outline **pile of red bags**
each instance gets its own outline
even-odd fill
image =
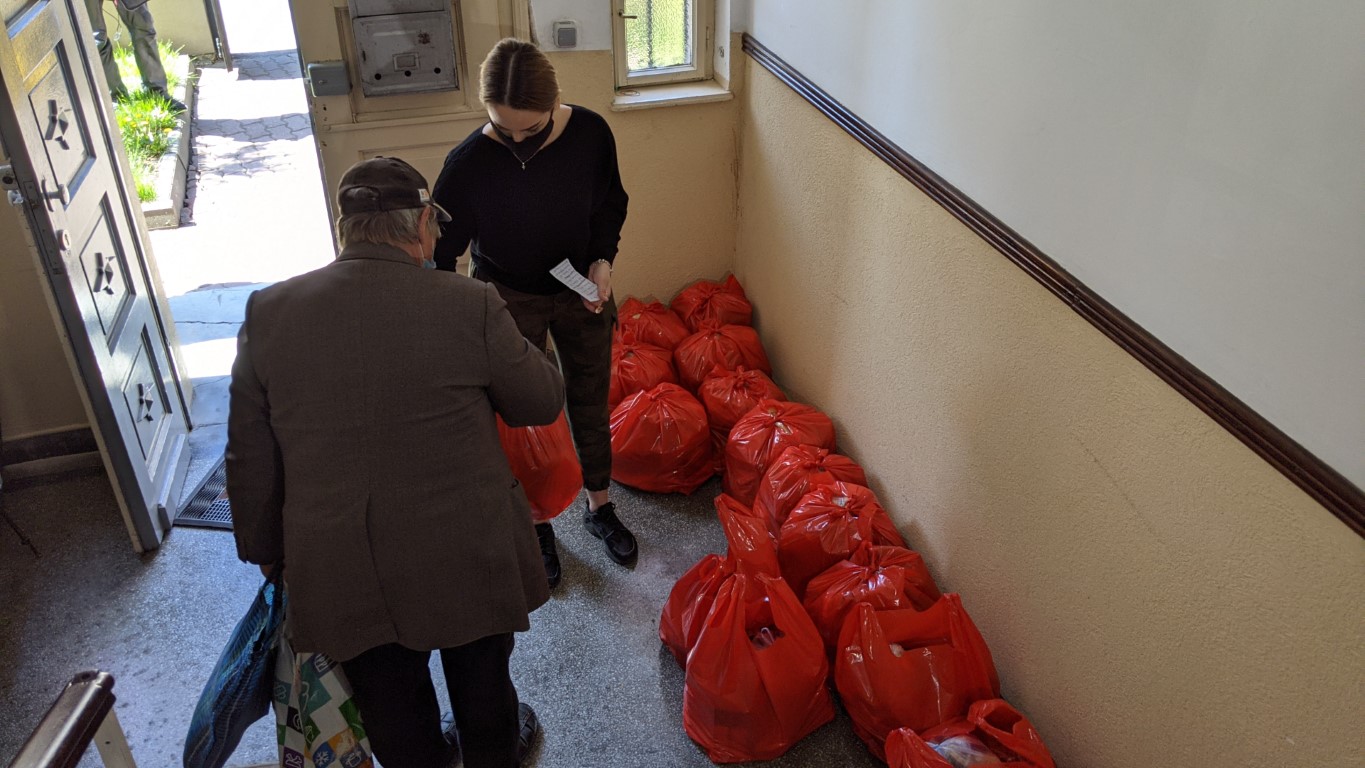
[[[782,524],[800,499],[813,487],[842,481],[866,487],[867,479],[862,467],[847,457],[833,453],[828,449],[802,444],[787,447],[771,465],[760,482],[754,504],[755,510],[764,513],[778,526]]]
[[[701,330],[704,326],[733,324],[747,326],[752,324],[752,306],[748,300],[742,287],[734,276],[730,275],[723,281],[715,282],[703,280],[693,284],[679,293],[671,303],[671,309],[694,331]]]
[[[565,414],[561,412],[557,420],[548,426],[508,427],[499,416],[497,422],[501,444],[514,476],[520,483],[530,504],[535,522],[546,522],[556,517],[577,498],[583,482],[581,469]]]
[[[724,490],[745,504],[753,504],[761,480],[771,463],[787,447],[804,444],[827,449],[834,449],[835,437],[833,423],[827,415],[808,405],[769,399],[762,401],[732,427],[726,446],[724,477]]]
[[[647,343],[671,351],[693,332],[674,311],[657,301],[644,302],[631,296],[618,306],[618,330],[621,334],[632,333],[640,342]]]
[[[609,407],[613,409],[626,397],[641,391],[649,390],[663,383],[677,383],[677,377],[673,368],[672,353],[667,349],[637,340],[636,331],[620,331],[613,340],[610,375]]]
[[[714,501],[728,544],[727,556],[707,555],[681,578],[672,591],[660,618],[660,638],[685,670],[683,714],[685,730],[717,764],[774,759],[834,716],[828,685],[829,665],[817,630],[779,573],[775,536],[766,519],[723,494]]]
[[[775,533],[764,520],[728,496],[722,494],[713,501],[727,541],[727,556],[707,555],[679,579],[673,589],[661,615],[660,638],[681,666],[685,667],[687,654],[695,644],[697,635],[723,580],[738,570],[751,575],[762,574],[774,577],[780,577]]]
[[[698,394],[706,410],[717,454],[723,460],[725,446],[731,429],[736,422],[764,400],[786,401],[786,396],[763,371],[749,370],[742,366],[732,371],[717,367],[701,385]]]
[[[1029,720],[1002,699],[987,699],[972,703],[965,718],[949,721],[919,734],[909,728],[901,728],[891,732],[884,745],[889,768],[954,768],[961,765],[985,765],[1000,762],[1023,768],[1055,768],[1054,761],[1036,729]]]
[[[806,735],[833,719],[834,711],[826,680],[829,669],[817,630],[783,579],[760,574],[751,576],[737,572],[723,582],[686,662],[683,709],[684,728],[715,763],[775,760]]]
[[[674,359],[681,382],[690,390],[697,391],[708,375],[717,368],[732,370],[741,367],[759,370],[766,374],[771,374],[772,368],[756,331],[748,326],[731,324],[727,325],[714,325],[708,325],[680,342],[674,350]]]
[[[870,489],[849,483],[837,482],[815,487],[800,500],[780,529],[779,544],[782,572],[797,594],[804,596],[808,582],[838,562],[850,558],[863,543],[904,548],[905,544],[897,529]]]
[[[629,396],[615,408],[610,419],[613,480],[645,491],[691,493],[714,474],[714,467],[711,438],[704,408],[690,393],[675,384],[663,383],[649,390]]]
[[[888,734],[901,727],[923,732],[966,714],[973,701],[999,698],[999,684],[990,651],[955,594],[947,594],[927,610],[903,609],[880,611],[863,602],[848,617],[839,636],[835,665],[835,685],[860,737],[879,758],[885,759],[884,749]]]
[[[720,466],[724,492],[714,503],[728,545],[725,555],[708,554],[682,576],[671,591],[660,618],[659,637],[685,671],[683,715],[685,731],[717,763],[771,760],[834,716],[828,684],[831,677],[858,734],[870,750],[895,768],[939,768],[1005,762],[1031,768],[1056,768],[1033,724],[999,697],[999,681],[988,647],[955,594],[942,595],[920,554],[909,549],[857,463],[835,452],[835,431],[830,417],[808,405],[790,402],[769,376],[772,367],[751,322],[753,309],[733,275],[722,282],[701,281],[688,287],[667,307],[630,300],[622,305],[621,351],[614,359],[613,386],[620,368],[621,392],[635,384],[642,342],[671,350],[677,384],[657,383],[623,399],[612,415],[614,479],[642,489],[692,491]],[[711,472],[704,469],[702,444],[711,449]],[[656,370],[658,353],[646,349]]]
[[[939,600],[941,595],[920,555],[904,547],[875,545],[864,540],[849,557],[834,564],[807,584],[804,605],[829,649],[832,653],[848,612],[860,604],[867,604],[878,610],[905,608],[926,610]]]

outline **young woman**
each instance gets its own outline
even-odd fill
[[[611,272],[629,200],[620,180],[613,134],[603,118],[584,107],[562,104],[555,72],[549,60],[534,44],[509,38],[498,43],[485,59],[481,71],[481,96],[490,120],[449,153],[432,196],[451,216],[437,245],[435,260],[439,269],[455,270],[458,257],[470,247],[474,277],[495,285],[524,336],[544,351],[548,334],[553,336],[565,382],[567,414],[582,467],[587,500],[583,523],[593,535],[603,540],[609,557],[623,566],[636,560],[637,544],[631,532],[621,523],[609,498],[611,463],[608,401],[611,339],[617,309],[611,294]],[[550,273],[564,259],[597,286],[599,299],[588,302]],[[550,586],[559,583],[561,571],[551,524],[536,525]]]

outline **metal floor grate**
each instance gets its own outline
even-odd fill
[[[217,466],[201,484],[175,519],[175,525],[224,529],[232,530],[232,520],[230,502],[226,494],[226,474],[225,461],[220,460]]]

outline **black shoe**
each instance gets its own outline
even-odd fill
[[[516,756],[518,764],[524,761],[534,745],[540,732],[538,717],[531,706],[523,702],[518,704],[518,715],[519,729]],[[454,721],[453,713],[447,712],[442,715],[441,722],[444,740],[453,750],[451,759],[447,765],[455,766],[459,764],[460,756],[459,736]]]
[[[182,102],[176,99],[169,92],[158,88],[148,89],[153,94],[164,100],[168,108],[173,112],[177,114],[183,113],[187,111],[187,106]]]
[[[540,728],[537,715],[530,705],[523,702],[518,705],[519,732],[516,757],[518,765],[523,762],[535,744],[540,732]]]
[[[638,552],[636,541],[633,535],[621,522],[616,515],[613,503],[607,502],[594,511],[586,511],[584,517],[584,525],[592,535],[604,541],[608,555],[619,565],[630,565],[636,560]]]
[[[562,575],[561,565],[557,551],[556,538],[551,524],[547,522],[535,524],[548,584],[551,590],[560,583]]]
[[[455,765],[459,764],[460,748],[459,735],[454,720],[453,712],[444,712],[441,718],[442,734],[445,741],[452,749],[452,758],[448,764]]]

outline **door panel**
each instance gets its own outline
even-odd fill
[[[128,191],[126,162],[111,124],[112,108],[101,101],[108,92],[96,78],[102,77],[81,0],[37,0],[7,20],[0,41],[0,74],[7,99],[0,113],[0,129],[23,195],[22,205],[65,328],[110,475],[137,549],[155,548],[167,531],[188,456],[186,408],[164,328],[168,323],[155,302],[138,204]]]
[[[135,297],[132,290],[126,258],[110,225],[110,217],[106,209],[101,215],[93,231],[80,250],[77,262],[85,279],[83,284],[94,310],[94,317],[98,322],[98,332],[111,352],[115,349],[118,338],[118,327]]]

